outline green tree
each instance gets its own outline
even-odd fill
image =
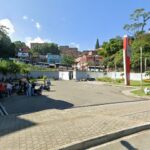
[[[132,47],[131,63],[131,66],[134,71],[139,72],[140,64],[140,47],[142,47],[143,53],[143,61],[145,57],[146,58],[149,58],[150,56],[150,34],[148,33],[144,34],[142,34],[137,36],[137,38],[135,38],[133,42],[131,47]],[[150,62],[147,62],[147,65],[150,65]],[[143,69],[144,71],[144,68]]]
[[[96,49],[100,48],[100,46],[98,38],[97,37],[95,48]]]
[[[123,68],[123,50],[122,49],[117,52],[116,53],[114,57],[114,61],[118,69],[119,66],[119,68]]]
[[[11,43],[11,40],[7,34],[6,29],[5,31],[6,28],[4,26],[0,26],[0,56],[1,58],[5,58],[14,57],[15,55],[15,49],[13,48],[15,48],[13,43]]]
[[[145,76],[148,76],[150,80],[150,70],[145,72]]]
[[[32,50],[34,54],[36,52],[42,55],[46,55],[47,53],[56,54],[60,54],[60,52],[57,44],[53,43],[41,43],[43,44],[35,43],[37,44],[32,44]]]
[[[135,52],[139,52],[140,47],[142,47],[144,53],[150,53],[150,33],[145,33],[147,34],[142,34],[140,35],[133,41],[132,46],[132,50],[137,51]]]
[[[139,33],[143,33],[145,30],[145,28],[147,24],[150,19],[150,12],[146,12],[145,9],[141,8],[140,9],[136,9],[130,16],[131,21],[133,21],[133,22],[132,24],[128,24],[124,25],[124,29],[130,32],[133,32],[134,34]]]
[[[97,52],[97,54],[104,57],[107,57],[107,53],[106,49],[100,48],[102,49],[98,49]]]
[[[7,75],[8,73],[11,74],[16,74],[20,72],[20,68],[18,64],[14,63],[13,61],[1,60],[0,63],[0,71],[3,75]]]
[[[15,47],[15,50],[16,54],[20,51],[29,50],[29,47],[23,42],[19,41],[15,41],[14,43]]]
[[[109,56],[110,56],[114,54],[121,49],[122,49],[123,45],[123,43],[122,39],[114,38],[113,38],[108,41],[110,42],[104,42],[102,46],[102,47],[106,52],[108,57]]]
[[[68,65],[73,65],[75,61],[75,58],[73,56],[65,55],[64,54],[62,61],[63,64]]]

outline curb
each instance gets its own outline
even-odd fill
[[[122,94],[129,96],[130,96],[138,98],[146,99],[150,100],[150,97],[148,96],[139,96],[130,92],[141,89],[139,88],[134,88],[134,89],[122,91]]]
[[[81,150],[93,147],[109,142],[123,137],[126,136],[139,132],[141,132],[141,131],[150,129],[150,123],[149,123],[147,124],[146,124],[134,127],[129,128],[114,132],[115,133],[111,133],[101,136],[99,136],[92,138],[81,141],[79,141],[66,145],[62,146],[64,147],[59,148],[59,150]]]
[[[130,96],[137,98],[147,99],[150,100],[150,97],[148,96],[139,96],[130,92],[134,91],[140,89],[140,88],[133,86],[117,85],[105,82],[101,82],[97,81],[99,82],[94,82],[91,84],[104,85],[112,86],[119,87],[133,88],[129,90],[125,90],[121,92],[121,93],[125,95]]]

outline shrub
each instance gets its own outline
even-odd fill
[[[102,78],[98,78],[95,80],[99,81],[108,82],[112,82],[114,80],[109,77],[104,77]]]
[[[124,82],[124,79],[116,79],[115,81],[118,83],[120,83]]]
[[[150,79],[145,79],[144,82],[150,83]]]

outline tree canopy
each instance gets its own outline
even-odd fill
[[[72,56],[68,55],[64,55],[62,61],[62,63],[66,65],[70,65],[74,64],[75,60],[76,59]]]
[[[5,58],[14,57],[15,55],[15,46],[11,41],[11,40],[7,34],[7,33],[4,26],[0,26],[0,58]]]
[[[29,50],[29,47],[23,42],[19,41],[15,41],[14,43],[15,47],[15,51],[16,53],[20,51],[25,51]]]
[[[57,44],[53,43],[44,43],[40,44],[38,43],[34,43],[36,44],[32,44],[31,48],[33,53],[36,53],[34,52],[41,54],[42,55],[46,55],[47,53],[56,54],[60,54],[60,52]]]
[[[144,33],[145,31],[145,27],[146,27],[148,22],[150,19],[150,14],[149,10],[147,13],[145,10],[146,9],[141,8],[140,9],[136,9],[130,16],[130,18],[133,23],[124,25],[124,29],[134,34],[140,33]]]
[[[95,48],[96,49],[100,48],[99,40],[97,38]]]

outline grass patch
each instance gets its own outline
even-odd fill
[[[102,78],[98,78],[95,80],[99,81],[112,83],[117,84],[124,84],[124,79],[118,79],[114,80],[116,79],[112,79],[108,77],[104,77]],[[141,86],[141,81],[135,81],[131,80],[130,83],[131,86]],[[145,87],[150,87],[150,80],[143,80],[142,84],[144,88]]]
[[[141,86],[141,81],[131,81],[131,86]],[[144,81],[143,80],[142,85],[145,87],[149,87],[150,86],[150,82]]]
[[[113,82],[113,79],[112,79],[108,77],[104,77],[103,78],[99,78],[95,79],[98,81],[107,82]]]
[[[144,89],[139,89],[141,90],[137,90],[130,92],[139,96],[150,96],[150,95],[146,95],[144,92]]]

